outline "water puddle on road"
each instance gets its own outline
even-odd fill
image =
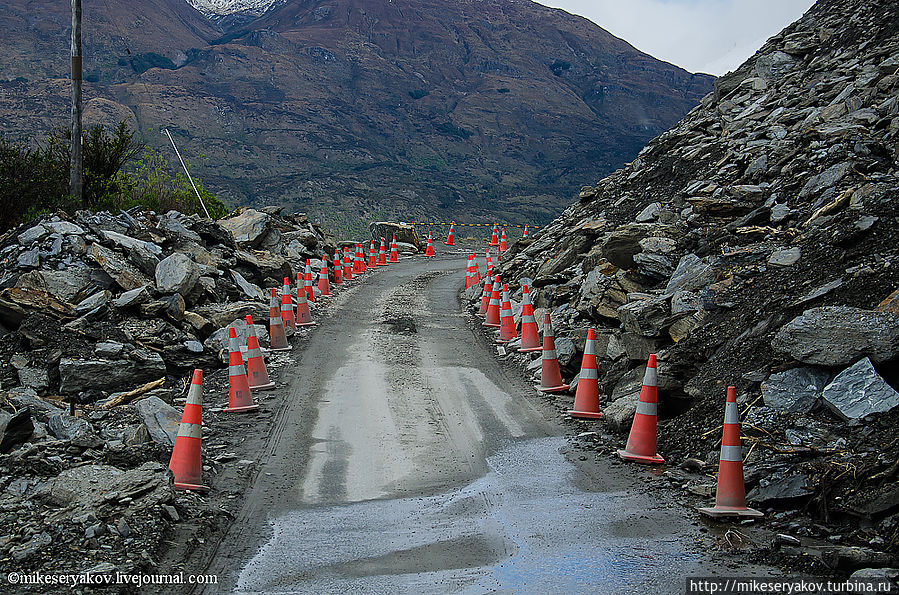
[[[292,511],[272,520],[273,536],[241,572],[236,592],[246,593],[347,592],[382,593],[480,593],[496,591],[518,593],[617,593],[644,592],[646,585],[669,586],[696,558],[679,537],[684,523],[669,519],[670,512],[654,505],[649,496],[623,492],[589,492],[576,488],[578,471],[559,451],[567,443],[563,437],[513,442],[488,458],[488,475],[459,489],[429,497],[366,501],[332,506],[312,506]]]

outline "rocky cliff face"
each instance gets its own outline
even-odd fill
[[[86,123],[131,119],[147,142],[169,151],[159,129],[169,127],[199,175],[218,195],[232,202],[291,206],[339,229],[362,221],[394,218],[409,220],[430,216],[472,220],[488,213],[523,223],[545,222],[557,214],[577,191],[576,180],[611,170],[634,157],[644,143],[671,126],[711,90],[713,77],[691,74],[640,52],[585,19],[533,3],[499,0],[442,2],[435,0],[322,0],[285,3],[249,24],[223,32],[180,0],[145,0],[112,9],[89,5],[84,9]],[[0,36],[15,41],[0,60],[6,81],[0,81],[0,117],[8,124],[4,131],[29,136],[68,120],[68,21],[65,7],[16,1],[0,26]],[[37,21],[31,15],[40,12],[53,18]]]
[[[606,419],[621,429],[629,429],[646,357],[658,352],[663,418],[659,450],[676,465],[693,456],[714,469],[726,385],[736,384],[742,405],[749,487],[758,490],[750,497],[761,506],[804,506],[821,520],[863,519],[873,533],[840,529],[831,542],[866,541],[880,530],[876,543],[896,548],[896,431],[899,378],[899,222],[897,218],[899,105],[899,8],[894,1],[820,1],[801,19],[774,37],[737,71],[717,81],[715,91],[677,125],[649,143],[629,165],[580,192],[580,200],[533,239],[515,244],[497,269],[503,280],[533,279],[539,306],[552,310],[559,335],[575,338],[568,371],[575,374],[587,326],[599,329],[600,381],[607,400]],[[824,538],[833,529],[802,530]]]

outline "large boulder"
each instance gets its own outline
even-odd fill
[[[181,412],[155,396],[151,396],[138,401],[135,405],[135,409],[148,431],[150,436],[155,443],[168,447],[173,446],[176,439],[181,418]]]
[[[60,394],[75,394],[90,389],[112,392],[127,390],[160,378],[166,374],[166,366],[161,356],[154,352],[146,353],[136,349],[130,359],[109,360],[105,359],[74,359],[66,357],[62,358],[59,363],[60,377]]]
[[[899,316],[885,312],[870,311],[857,308],[840,306],[836,307],[820,307],[807,310],[780,329],[772,342],[772,348],[787,353],[797,360],[810,364],[828,366],[845,366],[863,357],[868,357],[876,363],[883,363],[899,356]]]
[[[159,262],[156,268],[155,276],[157,289],[163,293],[178,293],[182,295],[188,295],[197,284],[201,273],[199,266],[186,255],[179,252],[173,254]]]
[[[421,239],[420,239],[414,226],[389,222],[374,222],[369,225],[371,237],[376,243],[376,247],[381,238],[385,238],[388,244],[395,235],[397,241],[413,245],[420,253],[424,248]]]
[[[257,246],[264,238],[270,228],[271,220],[271,216],[265,213],[257,211],[253,209],[244,209],[239,215],[218,221],[220,226],[229,231],[234,240],[237,244],[246,245],[253,247]]]
[[[864,358],[839,374],[823,391],[823,400],[836,414],[845,420],[860,419],[872,414],[889,411],[899,405],[899,393],[890,386],[875,370],[869,358]]]
[[[51,433],[58,439],[71,441],[76,446],[87,448],[95,448],[102,445],[103,441],[99,437],[94,431],[92,427],[85,419],[71,416],[65,413],[51,415],[48,420],[48,426]]]
[[[123,290],[131,290],[142,286],[148,284],[148,280],[141,271],[119,254],[103,247],[97,243],[93,243],[90,247],[88,254]]]
[[[695,255],[696,254],[686,254],[679,262],[674,272],[670,278],[665,290],[665,295],[673,295],[677,290],[688,291],[696,291],[704,288],[715,281],[715,272],[711,264]]]
[[[829,378],[830,374],[824,371],[808,367],[801,367],[774,374],[761,384],[761,389],[763,400],[766,406],[798,413],[806,413],[814,406]]]

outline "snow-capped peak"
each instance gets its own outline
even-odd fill
[[[221,16],[239,13],[244,13],[261,14],[267,11],[270,7],[278,2],[278,0],[187,0],[188,3],[203,14]]]

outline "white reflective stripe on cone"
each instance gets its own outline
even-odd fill
[[[199,385],[192,385],[190,389],[186,400],[186,404],[202,405],[202,390]]]
[[[262,356],[261,349],[257,347],[255,348],[249,349],[247,352],[247,360]]]
[[[581,370],[579,377],[580,380],[598,380],[598,373],[597,369],[593,368],[586,368]]]
[[[595,342],[591,340],[588,340],[585,346],[584,355],[594,355],[595,357]]]
[[[657,403],[649,403],[641,401],[638,401],[636,411],[639,414],[657,416]]]
[[[720,459],[721,461],[738,462],[742,462],[742,446],[728,446],[722,445]]]
[[[657,368],[651,367],[647,367],[644,376],[643,385],[648,386],[657,387],[658,379]]]
[[[229,376],[241,376],[245,375],[245,373],[243,365],[230,365],[229,368]]]
[[[523,315],[520,319],[522,323],[532,323],[536,324],[535,316],[531,315]]]
[[[557,359],[556,351],[554,349],[552,350],[544,350],[543,353],[543,359]]]
[[[724,424],[739,424],[739,414],[738,409],[736,403],[726,403],[725,416]]]
[[[202,439],[202,426],[199,424],[193,424],[185,422],[181,422],[179,428],[177,436],[183,437]]]

